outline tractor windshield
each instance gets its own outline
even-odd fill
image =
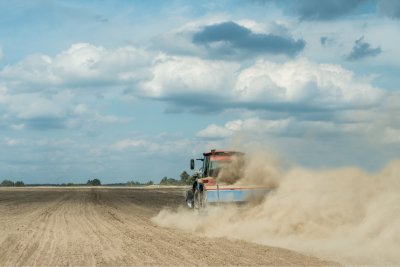
[[[218,183],[225,184],[233,184],[239,180],[243,176],[244,168],[244,157],[240,156],[234,156],[227,159],[215,161],[210,161],[210,168],[209,175],[217,179]]]
[[[216,177],[218,176],[219,172],[222,168],[227,168],[230,162],[231,161],[210,161],[210,163],[209,176]]]

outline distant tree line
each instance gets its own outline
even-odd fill
[[[1,184],[0,185],[0,186],[5,187],[20,187],[25,186],[24,182],[23,181],[19,181],[13,182],[12,180],[6,179],[4,180],[3,180]]]
[[[96,178],[92,180],[88,180],[86,184],[92,186],[101,186],[101,183],[100,179]]]
[[[193,177],[189,175],[186,171],[183,171],[180,175],[180,179],[178,180],[173,178],[163,177],[160,182],[160,185],[191,185],[193,182]]]
[[[180,175],[180,179],[170,178],[166,177],[166,176],[162,178],[159,184],[162,185],[192,185],[194,178],[184,171]],[[101,186],[102,184],[100,178],[95,178],[87,180],[86,184],[76,183],[68,182],[70,183],[52,184],[29,184],[29,186]],[[145,182],[140,182],[135,180],[131,180],[124,183],[115,183],[105,184],[108,186],[147,186],[155,184],[152,180]],[[20,187],[25,185],[23,181],[18,181],[14,182],[9,179],[4,179],[0,185],[0,186],[5,187]]]
[[[155,183],[152,181],[145,182],[141,183],[143,182],[133,181],[134,180],[126,182],[126,184],[124,185],[131,186],[143,186],[152,185]]]

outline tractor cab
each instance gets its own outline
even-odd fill
[[[217,183],[216,179],[220,173],[224,169],[229,169],[232,164],[234,157],[243,157],[244,153],[241,152],[216,150],[212,150],[209,152],[203,153],[203,159],[201,159],[203,164],[200,170],[201,174],[201,178],[199,182],[201,182],[206,186],[213,186]]]
[[[203,158],[197,160],[202,161],[202,166],[196,174],[195,172],[195,180],[191,189],[186,192],[186,203],[189,208],[204,208],[207,203],[244,202],[257,195],[260,196],[264,196],[270,189],[268,188],[256,187],[249,185],[235,185],[236,181],[241,178],[243,174],[244,158],[244,153],[241,152],[216,150],[212,150],[209,152],[203,153]],[[191,159],[190,166],[193,171],[195,168],[195,160]]]

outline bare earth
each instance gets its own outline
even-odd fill
[[[332,263],[284,249],[264,246],[241,241],[234,241],[222,238],[207,238],[188,234],[178,230],[159,227],[149,220],[164,207],[174,208],[182,204],[183,189],[176,189],[92,188],[1,188],[0,193],[0,266],[20,265],[28,266],[83,265],[163,265],[177,266],[200,265],[216,266],[283,265],[309,266],[332,265]]]

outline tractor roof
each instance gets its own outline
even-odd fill
[[[243,152],[233,151],[216,150],[211,150],[210,152],[206,152],[202,154],[205,156],[211,156],[209,155],[218,156],[229,156],[238,155],[243,156],[244,154]]]

